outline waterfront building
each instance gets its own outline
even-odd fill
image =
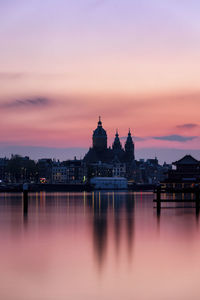
[[[165,163],[162,165],[159,164],[157,158],[154,159],[147,159],[146,161],[143,159],[138,160],[140,161],[135,161],[136,165],[134,172],[134,180],[136,183],[149,184],[158,184],[166,179],[167,176],[166,173],[173,168],[171,164],[167,164]]]
[[[127,189],[128,185],[127,179],[126,178],[112,177],[94,177],[90,179],[90,183],[94,188],[98,190],[111,189],[117,190],[123,189]]]
[[[8,159],[6,158],[0,158],[0,182],[6,181],[6,170],[8,163]]]
[[[36,165],[34,161],[32,160],[27,156],[24,157],[19,155],[11,155],[11,159],[7,159],[6,165],[3,169],[5,173],[4,174],[4,180],[7,182],[12,183],[16,183],[33,182],[35,178],[36,169]]]
[[[63,166],[67,167],[66,168],[67,183],[74,184],[78,184],[86,182],[87,172],[86,164],[82,161],[84,160],[79,160],[74,157],[74,160],[68,160],[63,162]]]
[[[52,183],[52,167],[53,163],[52,159],[48,158],[42,158],[44,159],[39,159],[37,165],[38,173],[37,180],[39,183],[41,179],[45,181],[47,183]]]
[[[172,163],[175,168],[175,169],[169,171],[167,175],[167,179],[164,181],[169,185],[167,186],[182,187],[187,187],[191,186],[195,184],[200,184],[200,161],[199,161],[190,155],[185,155],[184,157],[179,160]]]
[[[92,163],[88,164],[88,172],[87,174],[88,178],[97,177],[112,177],[113,175],[113,164],[111,163],[104,163],[100,161],[96,163]]]
[[[67,167],[63,165],[63,164],[58,161],[59,162],[54,162],[52,168],[52,183],[55,184],[63,184],[67,183],[68,176],[67,175],[67,171],[68,171]]]
[[[112,164],[112,173],[113,177],[125,177],[126,175],[126,163],[121,162],[117,159],[113,161]]]

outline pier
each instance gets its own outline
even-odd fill
[[[189,187],[185,188],[186,187],[181,188],[173,187],[168,188],[164,187],[166,186],[158,185],[154,191],[155,196],[156,194],[156,199],[152,200],[156,203],[157,213],[158,214],[160,214],[161,208],[162,208],[161,203],[195,203],[196,213],[199,213],[200,201],[200,188],[198,184],[193,187]],[[163,199],[162,195],[166,195]],[[186,197],[187,194],[190,197]]]

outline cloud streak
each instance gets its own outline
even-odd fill
[[[180,129],[192,129],[198,127],[198,124],[194,123],[188,123],[184,124],[175,126]]]
[[[91,1],[90,4],[91,9],[92,8],[96,8],[103,5],[108,1],[104,0],[94,0],[96,1]]]
[[[0,107],[3,108],[7,109],[18,108],[22,108],[37,107],[41,107],[49,105],[50,101],[48,100],[50,99],[44,98],[37,97],[39,98],[25,99],[18,99],[11,102],[1,104]]]
[[[71,78],[73,78],[77,75],[71,72],[70,73],[64,72],[57,73],[53,72],[48,73],[38,72],[0,72],[0,81],[8,82],[11,81],[13,82],[14,81],[31,80],[55,80],[55,79],[59,80],[63,80]]]
[[[0,80],[17,80],[22,78],[26,75],[24,73],[16,72],[17,73],[11,72],[0,72]]]
[[[174,134],[174,135],[158,136],[153,137],[153,139],[158,140],[168,141],[175,142],[185,142],[193,140],[198,137],[196,136],[185,136],[179,135]]]

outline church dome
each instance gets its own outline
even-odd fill
[[[93,136],[107,136],[106,131],[103,129],[101,119],[99,116],[99,120],[97,128],[93,131]]]
[[[93,135],[93,148],[100,151],[106,149],[107,149],[107,134],[105,130],[103,129],[101,119],[99,116],[99,120],[97,128],[94,130]]]

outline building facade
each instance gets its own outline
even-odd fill
[[[54,162],[52,168],[52,183],[55,184],[63,184],[67,183],[67,178],[68,180],[67,173],[67,167],[62,164],[63,163],[58,162]]]

